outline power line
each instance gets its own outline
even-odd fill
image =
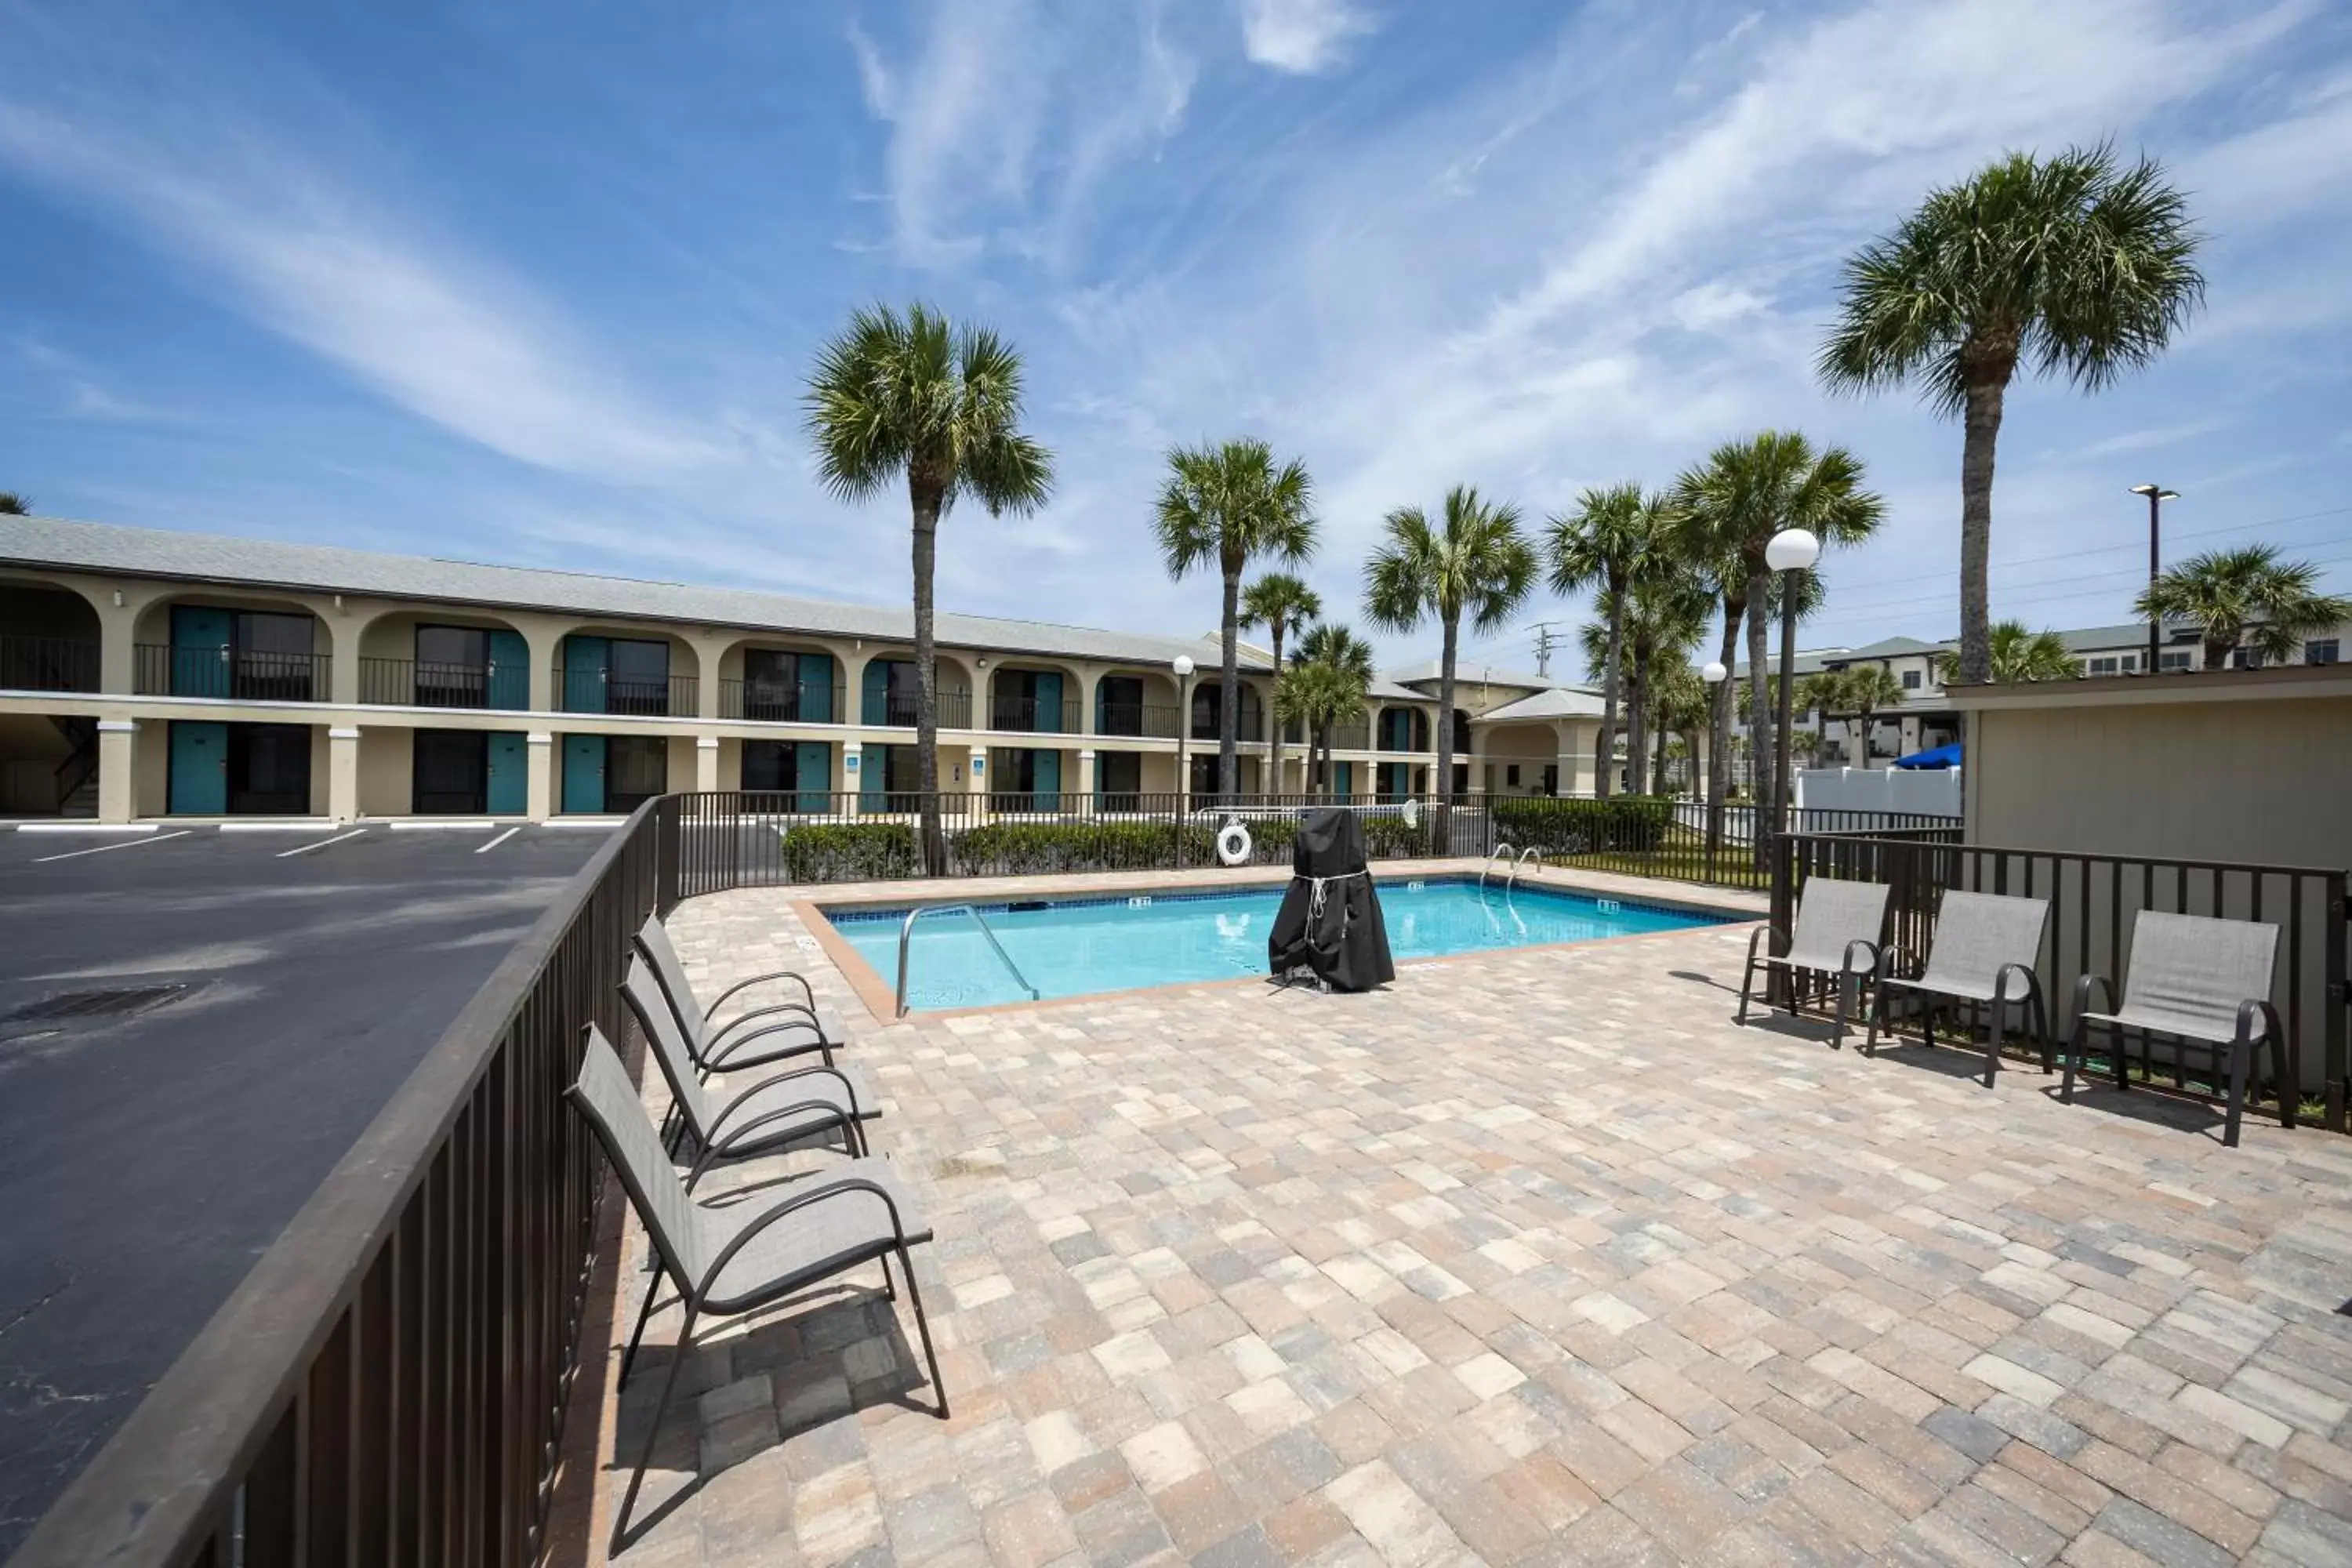
[[[2049,592],[2000,595],[1996,608],[2010,605],[2098,596],[2116,591],[2113,585],[2098,585],[2103,580],[2121,576],[2137,583],[2145,582],[2145,570],[2121,569],[2075,577],[2067,586]],[[1924,605],[1948,604],[1950,600],[1949,589],[1928,595],[1887,600],[1855,603],[1832,599],[1824,602],[1823,611],[1844,615],[1859,612],[1903,609]],[[2306,558],[2311,565],[2325,566],[2352,563],[2352,554]],[[2326,543],[2339,544],[2352,542],[2337,539]]]
[[[2352,507],[2338,508],[2207,529],[2187,531],[2167,530],[2168,541],[2201,538],[2352,513]],[[1998,569],[2052,563],[2118,551],[2138,551],[2141,540],[2128,540],[2111,544],[2042,555],[2006,559],[1990,563]],[[1917,573],[1900,577],[1867,578],[1842,584],[1848,587],[1870,587],[1917,582]],[[2340,541],[2328,540],[2305,542],[2325,546]],[[1958,576],[1956,568],[1948,574],[1939,572],[1937,575]]]

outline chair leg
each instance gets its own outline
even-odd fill
[[[1857,984],[1855,976],[1849,971],[1841,971],[1836,981],[1838,988],[1834,1015],[1835,1031],[1832,1042],[1834,1048],[1842,1049],[1848,1029],[1850,1002]]]
[[[1743,1026],[1747,1023],[1756,969],[1757,965],[1751,958],[1745,968],[1736,1019],[1737,1024]]]
[[[615,1385],[616,1390],[626,1385],[635,1355],[663,1282],[657,1270],[649,1281],[638,1319],[625,1349]]]
[[[660,1422],[681,1367],[690,1351],[691,1334],[698,1309],[689,1305],[676,1350],[671,1359],[639,1457],[616,1514],[610,1551],[614,1556],[621,1552],[628,1518],[658,1436]]]
[[[2061,1103],[2071,1104],[2076,1072],[2083,1065],[2083,1045],[2088,1027],[2079,1013],[2071,1026],[2062,1059]]]
[[[2127,1045],[2126,1032],[2121,1026],[2112,1029],[2111,1051],[2113,1073],[2116,1088],[2120,1091],[2128,1091]],[[2153,1059],[2147,1035],[2143,1031],[2142,1036],[2144,1053],[2149,1057],[2151,1075],[2153,1073]]]
[[[1997,996],[1990,1007],[1990,1022],[1987,1038],[1983,1080],[1984,1087],[1990,1089],[1994,1087],[1997,1073],[2000,1069],[2006,1009],[2004,1003]]]
[[[946,1420],[950,1414],[948,1400],[919,1293],[919,1287],[911,1260],[902,1245],[898,1249],[900,1265],[908,1283],[908,1290],[928,1364],[940,1417]]]
[[[879,1260],[885,1281],[886,1300],[894,1302],[898,1300],[888,1254],[884,1253]]]
[[[2029,998],[2034,1032],[2041,1047],[2042,1069],[2045,1075],[2054,1070],[2055,1044],[2050,1028],[2046,998],[2037,980],[2029,993]]]
[[[2236,1147],[2239,1143],[2244,1099],[2254,1043],[2242,1031],[2231,1047],[2231,1069],[2223,1142],[2225,1147]]]
[[[1884,1024],[1888,994],[1888,982],[1882,977],[1874,984],[1872,1000],[1866,1017],[1865,1041],[1862,1049],[1863,1056],[1874,1058],[1874,1050],[1880,1029]]]

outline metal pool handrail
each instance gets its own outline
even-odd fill
[[[976,905],[966,903],[951,905],[919,907],[909,911],[902,922],[898,942],[898,956],[895,1016],[903,1017],[909,1011],[907,997],[909,946],[912,930],[918,920],[927,914],[966,913],[972,918],[996,954],[1018,984],[1028,992],[1033,1001],[1041,999],[1040,990],[1029,983],[1007,953]]]
[[[1507,863],[1513,851],[1513,847],[1507,843],[1498,841],[1489,853],[1481,869],[1478,879],[1478,887],[1483,890],[1496,857],[1500,856],[1507,858]]]
[[[1515,889],[1517,875],[1529,857],[1535,857],[1538,868],[1541,868],[1542,864],[1539,847],[1532,846],[1519,851],[1513,860],[1507,889]]]

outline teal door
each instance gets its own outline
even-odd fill
[[[167,810],[173,815],[222,816],[227,812],[227,726],[222,722],[174,721],[169,726]]]
[[[873,660],[865,667],[863,680],[862,722],[867,725],[886,725],[889,723],[888,706],[890,662],[883,660]]]
[[[1334,762],[1331,766],[1333,792],[1336,797],[1344,800],[1352,798],[1352,763],[1346,762]]]
[[[803,653],[796,658],[797,714],[800,721],[805,722],[832,722],[834,719],[834,660],[828,656]]]
[[[1034,678],[1034,730],[1040,732],[1056,733],[1062,731],[1062,677],[1057,673],[1039,673]]]
[[[509,631],[492,631],[488,639],[487,706],[499,710],[526,710],[530,704],[528,644],[520,634]]]
[[[803,812],[823,812],[830,809],[832,783],[832,748],[827,742],[798,742],[794,763],[794,784],[798,793],[794,808]]]
[[[491,815],[522,815],[528,810],[528,751],[525,734],[519,732],[492,732],[487,737],[486,809]]]
[[[205,606],[178,605],[172,610],[172,639],[168,681],[163,689],[175,696],[226,697],[230,691],[232,619],[230,611]]]
[[[1033,769],[1034,809],[1055,810],[1059,808],[1061,753],[1057,751],[1039,750],[1032,753],[1034,760]],[[1040,679],[1041,692],[1045,677]],[[1059,677],[1053,677],[1057,685]]]
[[[563,740],[563,764],[562,809],[566,813],[597,815],[605,811],[605,737],[593,735],[566,735]]]
[[[605,712],[607,677],[610,655],[607,638],[574,636],[565,638],[562,665],[563,689],[557,706],[561,710],[575,712]]]

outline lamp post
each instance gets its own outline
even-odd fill
[[[1178,869],[1183,867],[1184,834],[1189,782],[1188,740],[1191,722],[1190,684],[1195,669],[1195,661],[1188,655],[1180,655],[1172,662],[1172,669],[1178,679],[1180,690],[1179,713],[1179,742],[1175,842],[1175,858]]]
[[[1822,547],[1817,536],[1803,529],[1787,529],[1776,534],[1768,544],[1765,556],[1769,569],[1783,573],[1780,690],[1776,728],[1774,793],[1771,832],[1777,841],[1787,830],[1790,801],[1793,725],[1793,665],[1796,639],[1796,612],[1799,596],[1799,574],[1811,567],[1819,558]]]
[[[2179,493],[2152,483],[2131,486],[2128,492],[2146,497],[2148,503],[2149,539],[2149,583],[2152,591],[2160,574],[2159,537],[2161,502],[2180,498]],[[2160,617],[2151,616],[2149,626],[2147,673],[2153,676],[2159,668]]]
[[[1729,723],[1717,724],[1715,719],[1718,692],[1730,673],[1722,662],[1711,660],[1703,667],[1701,674],[1709,689],[1709,758],[1707,773],[1708,795],[1706,808],[1706,850],[1710,879],[1714,873],[1714,861],[1720,844],[1724,805],[1723,787],[1717,780],[1727,778],[1729,761],[1727,751]],[[1727,752],[1720,759],[1715,754],[1718,747]]]

